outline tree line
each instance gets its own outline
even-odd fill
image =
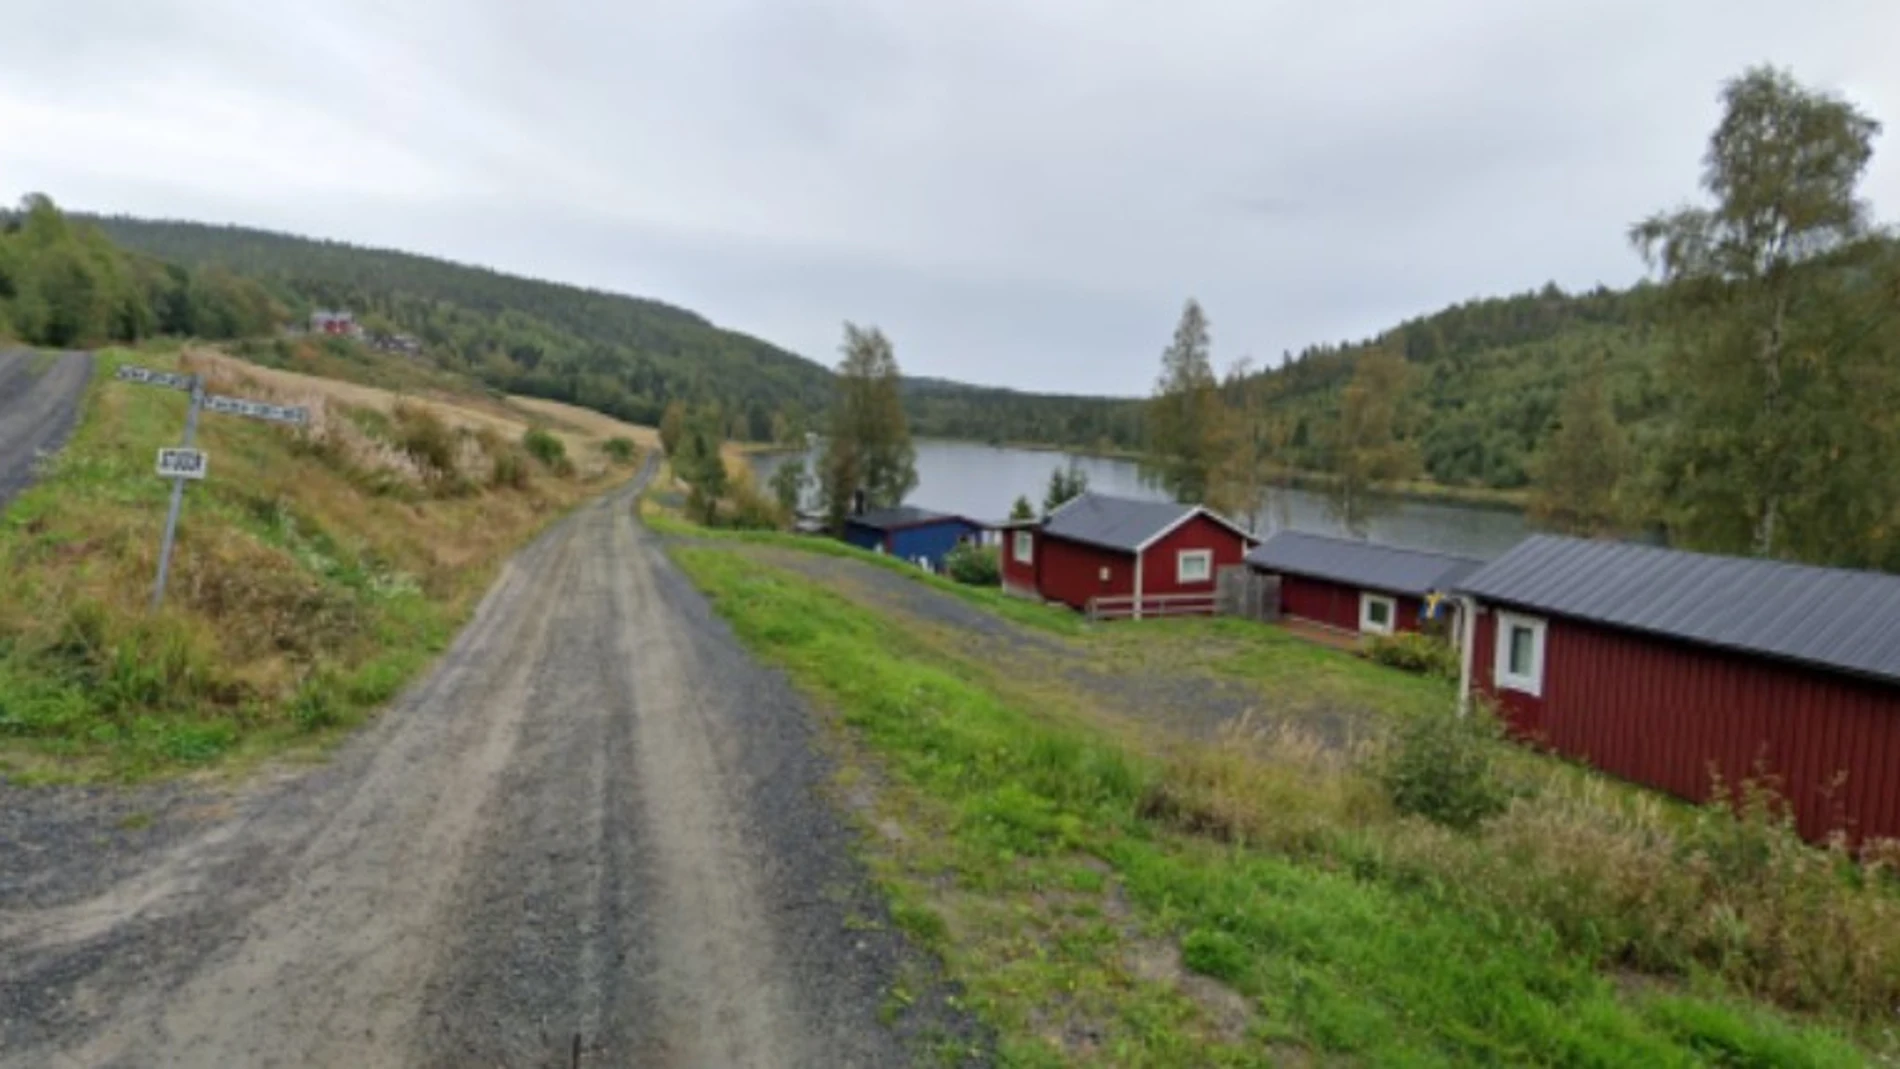
[[[1900,571],[1900,338],[1900,243],[1875,226],[1858,191],[1880,125],[1846,100],[1800,85],[1785,71],[1759,66],[1724,84],[1722,119],[1706,146],[1702,184],[1709,203],[1660,213],[1632,225],[1627,237],[1658,275],[1652,284],[1573,297],[1555,289],[1460,306],[1355,346],[1309,350],[1260,375],[1239,366],[1223,380],[1213,374],[1206,314],[1190,300],[1166,350],[1146,425],[1148,476],[1183,500],[1202,500],[1245,517],[1257,513],[1259,488],[1297,472],[1320,472],[1337,518],[1360,532],[1385,491],[1414,479],[1525,487],[1534,517],[1542,526],[1589,535],[1652,530],[1681,547]]]
[[[102,341],[133,342],[159,334],[228,339],[270,332],[283,311],[262,287],[217,267],[194,271],[119,248],[93,224],[69,218],[44,194],[28,194],[13,211],[0,211],[0,331],[32,344],[50,347],[74,347]]]
[[[656,425],[673,403],[697,410],[718,406],[721,436],[737,441],[788,442],[824,428],[834,391],[831,375],[822,365],[753,337],[716,326],[700,315],[662,302],[522,277],[418,255],[236,227],[103,216],[96,223],[121,244],[191,267],[217,267],[258,281],[295,317],[315,307],[350,308],[370,331],[411,334],[423,342],[431,361],[506,391],[578,404],[646,425]],[[1033,394],[932,380],[905,380],[900,394],[910,426],[920,435],[994,442],[1049,442],[1128,450],[1140,444],[1139,406],[1131,401]]]

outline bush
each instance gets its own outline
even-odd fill
[[[565,445],[557,436],[542,428],[534,427],[526,431],[521,444],[535,459],[554,472],[564,474],[571,470]]]
[[[1496,767],[1503,736],[1497,720],[1481,707],[1474,707],[1465,717],[1446,712],[1413,717],[1399,728],[1378,765],[1379,778],[1392,804],[1401,812],[1418,815],[1455,829],[1468,830],[1504,811],[1510,801],[1510,790]]]
[[[1399,633],[1374,637],[1366,648],[1365,655],[1375,662],[1407,671],[1456,679],[1460,673],[1460,657],[1458,651],[1442,639],[1420,633]]]
[[[951,550],[945,557],[945,570],[947,575],[957,582],[977,586],[999,586],[1001,577],[999,552],[996,547],[964,543]]]
[[[635,444],[629,439],[622,437],[615,437],[603,442],[600,447],[602,452],[613,461],[624,464],[631,464],[638,458],[638,450]]]
[[[393,431],[396,445],[411,457],[430,477],[439,480],[457,477],[456,457],[457,443],[454,433],[440,417],[428,409],[406,404],[398,404],[393,413]]]
[[[491,484],[499,489],[503,487],[519,490],[526,490],[529,484],[528,466],[522,455],[512,450],[504,450],[492,455],[492,467]]]

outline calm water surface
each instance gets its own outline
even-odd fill
[[[1123,496],[1164,501],[1168,495],[1143,484],[1134,462],[960,442],[928,441],[916,442],[917,486],[906,503],[988,522],[1005,518],[1018,495],[1026,495],[1038,508],[1052,470],[1073,460],[1087,473],[1091,490]],[[1370,522],[1368,537],[1375,542],[1484,557],[1501,554],[1529,531],[1522,512],[1465,505],[1392,499]],[[1328,515],[1322,496],[1298,489],[1273,492],[1256,529],[1263,534],[1283,528],[1333,535],[1348,533]],[[761,484],[782,464],[805,453],[757,455],[751,461]]]

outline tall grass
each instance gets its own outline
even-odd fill
[[[136,778],[316,738],[354,723],[387,699],[446,642],[503,555],[588,488],[577,480],[491,480],[482,467],[525,452],[449,426],[425,408],[398,405],[387,414],[335,405],[316,397],[274,396],[312,409],[313,419],[304,430],[209,415],[200,424],[200,443],[211,455],[211,477],[188,490],[165,608],[155,615],[147,610],[168,486],[150,475],[151,450],[175,440],[185,414],[183,395],[113,382],[110,374],[128,354],[107,352],[86,399],[83,423],[42,480],[0,518],[0,771],[42,778]],[[256,395],[267,390],[214,379],[211,389]],[[177,366],[175,357],[141,351],[140,363]]]
[[[675,554],[743,639],[834,708],[903,796],[901,813],[913,828],[878,848],[898,856],[878,869],[905,915],[935,918],[909,926],[942,952],[1016,1063],[1265,1064],[1317,1055],[1375,1064],[1858,1065],[1859,1051],[1826,1028],[1797,1024],[1727,994],[1613,983],[1598,966],[1645,963],[1691,973],[1731,960],[1708,955],[1704,935],[1663,930],[1683,917],[1665,910],[1640,929],[1626,920],[1643,909],[1643,888],[1669,881],[1708,922],[1758,901],[1753,924],[1796,926],[1823,914],[1841,928],[1803,933],[1843,951],[1862,938],[1885,945],[1883,892],[1778,875],[1776,865],[1820,869],[1791,859],[1754,869],[1755,887],[1727,887],[1720,903],[1707,897],[1710,875],[1679,876],[1647,867],[1664,856],[1694,862],[1693,838],[1658,839],[1664,828],[1586,790],[1517,791],[1506,812],[1464,833],[1396,811],[1374,773],[1379,749],[1341,753],[1290,729],[1237,730],[1218,743],[1153,752],[1059,709],[1017,703],[1008,682],[934,644],[924,632],[740,554],[701,544]],[[1244,995],[1252,1017],[1238,1035],[1210,1024],[1205,1006],[1153,997],[1115,964],[1138,932],[1169,932],[1181,961]],[[1787,942],[1738,932],[1765,960],[1748,966],[1745,953],[1717,976],[1767,996],[1787,993],[1768,981],[1782,969],[1811,978],[1833,1014],[1870,1021],[1881,998],[1846,993],[1856,983],[1884,984],[1875,970],[1847,971],[1834,952],[1767,963]],[[1091,873],[1087,860],[1105,861],[1133,916],[1130,927],[1060,920],[1098,907],[1072,904]],[[1090,1015],[1086,1043],[1049,1028],[1049,1013]],[[1652,963],[1617,949],[1639,945],[1681,949]],[[1641,877],[1621,874],[1624,857],[1644,862]],[[1565,842],[1580,828],[1601,841]]]

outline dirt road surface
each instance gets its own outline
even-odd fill
[[[91,375],[92,360],[89,354],[43,356],[27,351],[0,351],[0,508],[31,481],[41,456],[59,448],[74,425],[80,400]]]
[[[847,849],[847,833],[818,793],[827,769],[812,747],[810,714],[777,675],[755,667],[633,518],[630,487],[565,519],[512,562],[436,671],[326,765],[218,796],[172,786],[137,795],[10,789],[0,793],[0,1065],[303,1066],[831,1066],[907,1064],[921,1043],[969,1033],[933,987],[890,1028],[879,1022],[891,983],[927,968],[894,932]]]

